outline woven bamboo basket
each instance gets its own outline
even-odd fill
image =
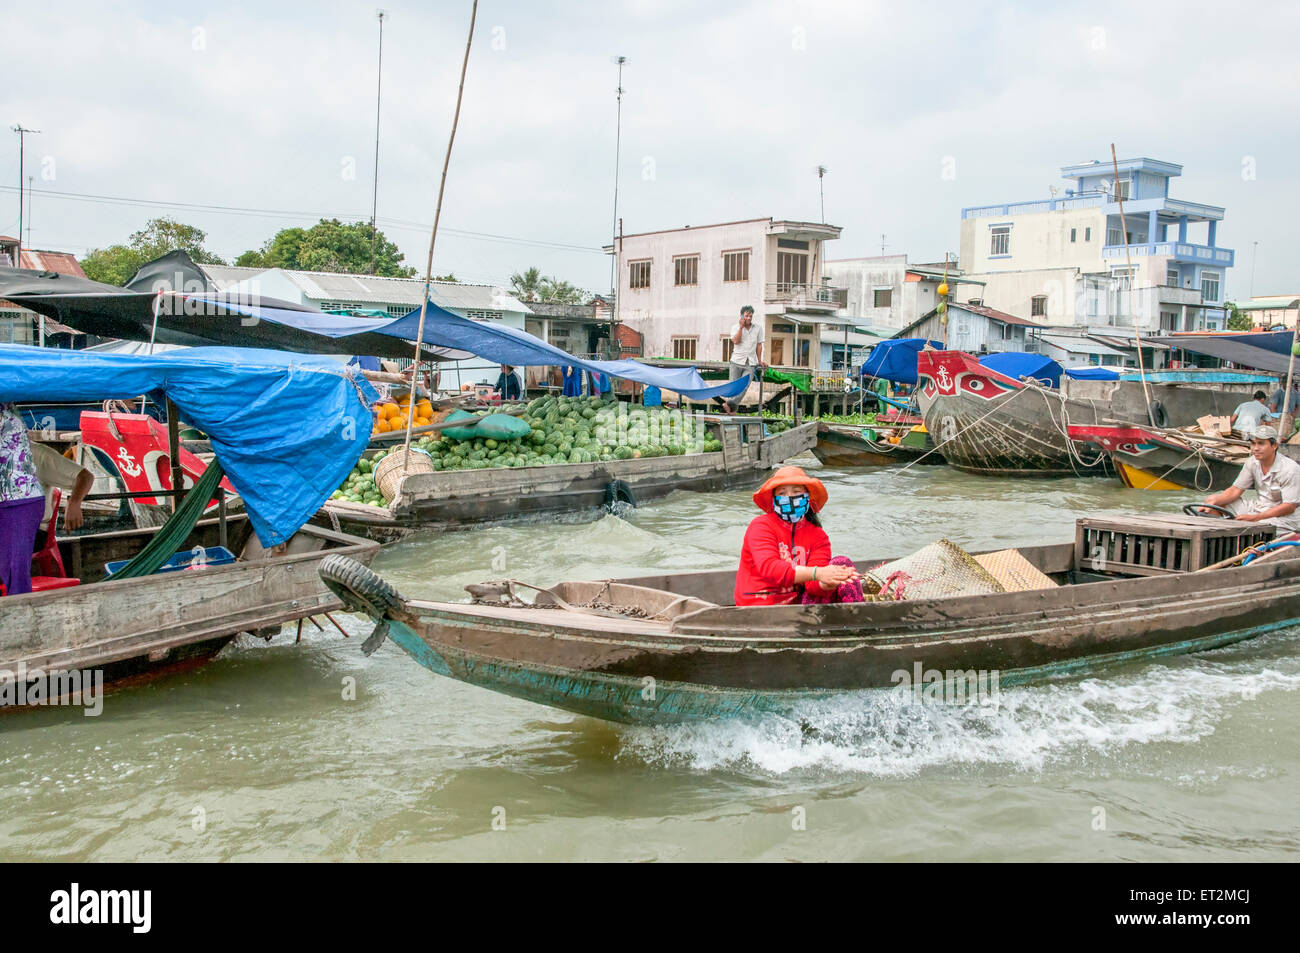
[[[436,472],[431,459],[425,452],[414,449],[397,448],[388,453],[375,467],[373,471],[375,482],[385,501],[391,503],[395,497],[405,476],[417,473],[431,473]],[[409,463],[405,462],[409,455]]]

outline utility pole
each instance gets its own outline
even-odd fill
[[[626,56],[620,55],[612,58],[618,69],[616,125],[616,156],[613,201],[614,206],[612,236],[611,273],[610,285],[614,300],[611,310],[609,341],[609,346],[612,355],[615,335],[614,327],[617,321],[619,298],[617,286],[617,267],[619,255],[619,235],[620,229],[618,211],[619,172],[621,149],[621,101],[624,90],[622,86],[622,70],[628,60]]]
[[[821,221],[824,225],[826,221],[824,207],[824,174],[828,171],[824,165],[818,165],[816,170],[819,178],[819,187],[821,214]]]
[[[17,257],[14,263],[14,267],[21,267],[22,235],[22,227],[24,211],[23,196],[25,134],[38,134],[42,131],[23,127],[21,123],[16,123],[11,129],[19,134],[20,138],[19,198],[19,205]]]
[[[1254,294],[1255,265],[1257,257],[1257,250],[1259,242],[1260,241],[1256,240],[1253,242],[1252,259],[1252,265],[1250,287],[1250,295],[1253,300]]]
[[[382,50],[383,22],[387,12],[381,9],[377,11],[379,27],[378,61],[376,95],[376,118],[374,174],[372,197],[372,215],[370,223],[372,227],[372,253],[370,269],[371,274],[375,274],[376,262],[377,238],[377,196],[380,126],[380,101],[382,82]]]
[[[28,175],[27,217],[27,246],[30,248],[32,244],[31,237],[31,231],[32,209],[33,202],[32,197],[34,177]]]

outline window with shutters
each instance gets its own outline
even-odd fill
[[[649,289],[651,280],[650,275],[652,262],[649,260],[629,262],[629,270],[630,274],[629,283],[631,289]]]
[[[1031,316],[1045,316],[1046,312],[1047,296],[1042,295],[1032,297],[1031,302]]]
[[[744,282],[749,280],[749,262],[750,254],[748,250],[723,252],[723,282]]]
[[[679,286],[698,285],[698,273],[699,255],[674,257],[674,285]]]
[[[788,292],[797,286],[804,286],[807,282],[808,256],[804,254],[785,252],[778,252],[777,261],[777,278],[779,290]]]
[[[1009,241],[1010,225],[991,228],[991,236],[990,255],[994,256],[1003,255],[1009,255]]]
[[[725,362],[730,361],[734,346],[734,343],[729,335],[721,335],[722,359]]]
[[[698,338],[694,337],[672,337],[673,354],[673,358],[679,360],[696,360],[697,344]]]
[[[873,290],[873,307],[880,308],[888,308],[892,306],[892,288],[878,288]]]

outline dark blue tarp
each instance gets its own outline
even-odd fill
[[[1065,368],[1063,373],[1072,379],[1087,380],[1117,381],[1121,378],[1119,372],[1111,368],[1096,366],[1086,366],[1088,367]]]
[[[1059,363],[1043,355],[1020,352],[1001,352],[985,355],[979,358],[980,364],[1017,381],[1026,377],[1033,378],[1046,387],[1059,387],[1059,381],[1062,369]]]
[[[1226,360],[1238,365],[1275,373],[1286,373],[1289,368],[1293,331],[1273,332],[1209,333],[1188,333],[1145,338],[1148,342],[1160,344]]]
[[[885,340],[875,346],[862,366],[859,376],[880,378],[897,383],[916,384],[918,380],[917,371],[917,355],[928,343],[933,349],[942,350],[943,346],[941,342],[907,338]]]
[[[631,360],[603,361],[584,361],[524,331],[495,322],[476,321],[456,315],[429,301],[425,321],[423,342],[429,346],[470,353],[495,363],[516,366],[556,366],[608,373],[613,376],[673,390],[693,400],[735,396],[746,390],[749,376],[715,386],[708,386],[694,367],[667,368],[655,367]],[[316,334],[339,338],[361,331],[414,341],[419,333],[420,308],[394,320],[340,317],[317,313],[228,304],[227,307],[257,319],[285,324]]]
[[[129,399],[146,393],[159,402],[170,396],[187,422],[207,433],[217,459],[244,502],[253,527],[264,546],[274,546],[288,539],[313,515],[345,479],[365,449],[371,433],[371,412],[367,404],[379,398],[368,382],[339,362],[310,356],[241,348],[192,348],[154,356],[105,354],[0,344],[0,402]]]

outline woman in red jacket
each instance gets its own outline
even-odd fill
[[[791,604],[789,603],[863,601],[858,571],[846,557],[832,557],[830,543],[817,515],[829,497],[823,484],[797,467],[782,467],[753,494],[754,503],[764,512],[750,523],[745,535],[735,589],[736,606]]]

